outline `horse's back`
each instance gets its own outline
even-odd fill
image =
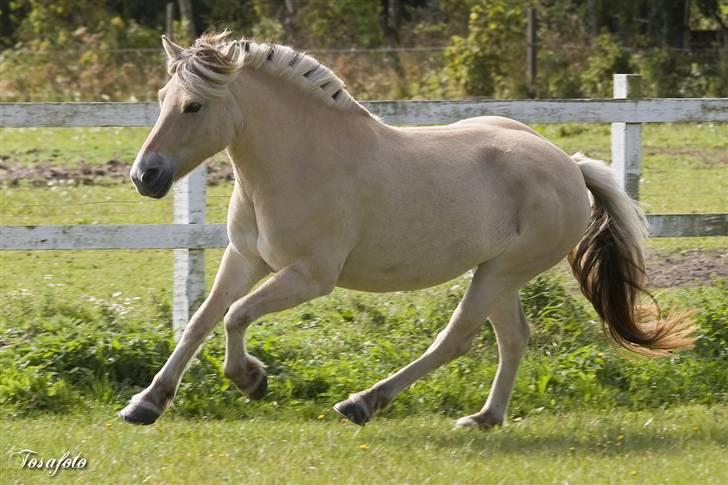
[[[461,120],[446,126],[454,127],[458,126],[475,125],[491,126],[509,130],[513,130],[526,132],[536,136],[541,137],[541,135],[527,125],[514,119],[500,116],[480,116]]]

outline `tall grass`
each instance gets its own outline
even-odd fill
[[[270,393],[261,403],[248,403],[222,375],[223,341],[219,331],[214,333],[183,380],[172,412],[190,416],[230,417],[278,415],[283,408],[310,418],[353,391],[359,391],[411,361],[427,347],[438,330],[444,326],[468,283],[466,276],[457,281],[415,294],[397,293],[385,296],[338,290],[330,297],[312,302],[283,313],[264,317],[249,332],[249,351],[269,364]],[[696,308],[700,333],[695,350],[657,361],[625,356],[608,346],[590,309],[565,290],[555,277],[538,277],[521,294],[534,336],[517,380],[511,414],[519,417],[543,410],[563,412],[581,408],[608,409],[616,407],[643,409],[689,403],[711,404],[728,401],[728,283],[719,281],[712,287],[696,288],[671,297],[667,305]],[[144,319],[121,304],[98,301],[81,303],[56,288],[54,292],[36,296],[26,291],[7,294],[0,317],[0,413],[11,415],[69,411],[94,401],[119,406],[149,382],[173,349],[169,302],[164,298],[146,303],[151,306]],[[441,413],[454,416],[479,409],[486,397],[497,363],[494,334],[487,324],[469,354],[426,377],[400,396],[384,415],[401,416],[417,413]]]

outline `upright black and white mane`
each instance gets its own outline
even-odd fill
[[[229,32],[205,34],[190,47],[185,49],[167,63],[170,76],[176,73],[183,88],[196,95],[207,97],[222,96],[228,83],[232,81],[242,67],[251,67],[291,81],[329,105],[345,110],[360,111],[365,109],[346,91],[344,82],[330,69],[311,56],[287,46],[276,44],[258,43],[248,40],[228,40]]]

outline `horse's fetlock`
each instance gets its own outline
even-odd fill
[[[375,412],[379,411],[385,408],[390,404],[394,397],[385,387],[373,388],[368,396],[367,395],[371,410]]]
[[[234,380],[238,378],[242,372],[242,368],[238,365],[225,362],[223,369],[223,375],[230,380]]]

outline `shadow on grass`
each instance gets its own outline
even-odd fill
[[[728,422],[716,422],[708,428],[700,427],[688,429],[684,426],[671,426],[663,423],[659,426],[649,427],[622,426],[616,421],[606,421],[590,429],[577,429],[572,425],[546,430],[541,426],[537,427],[519,424],[510,424],[505,427],[488,431],[447,429],[440,426],[411,428],[402,423],[408,432],[392,434],[385,439],[389,445],[416,450],[424,445],[435,446],[445,451],[459,450],[462,456],[482,456],[490,452],[494,454],[531,455],[538,453],[553,455],[565,455],[583,452],[617,456],[643,452],[678,453],[695,446],[728,447]]]

